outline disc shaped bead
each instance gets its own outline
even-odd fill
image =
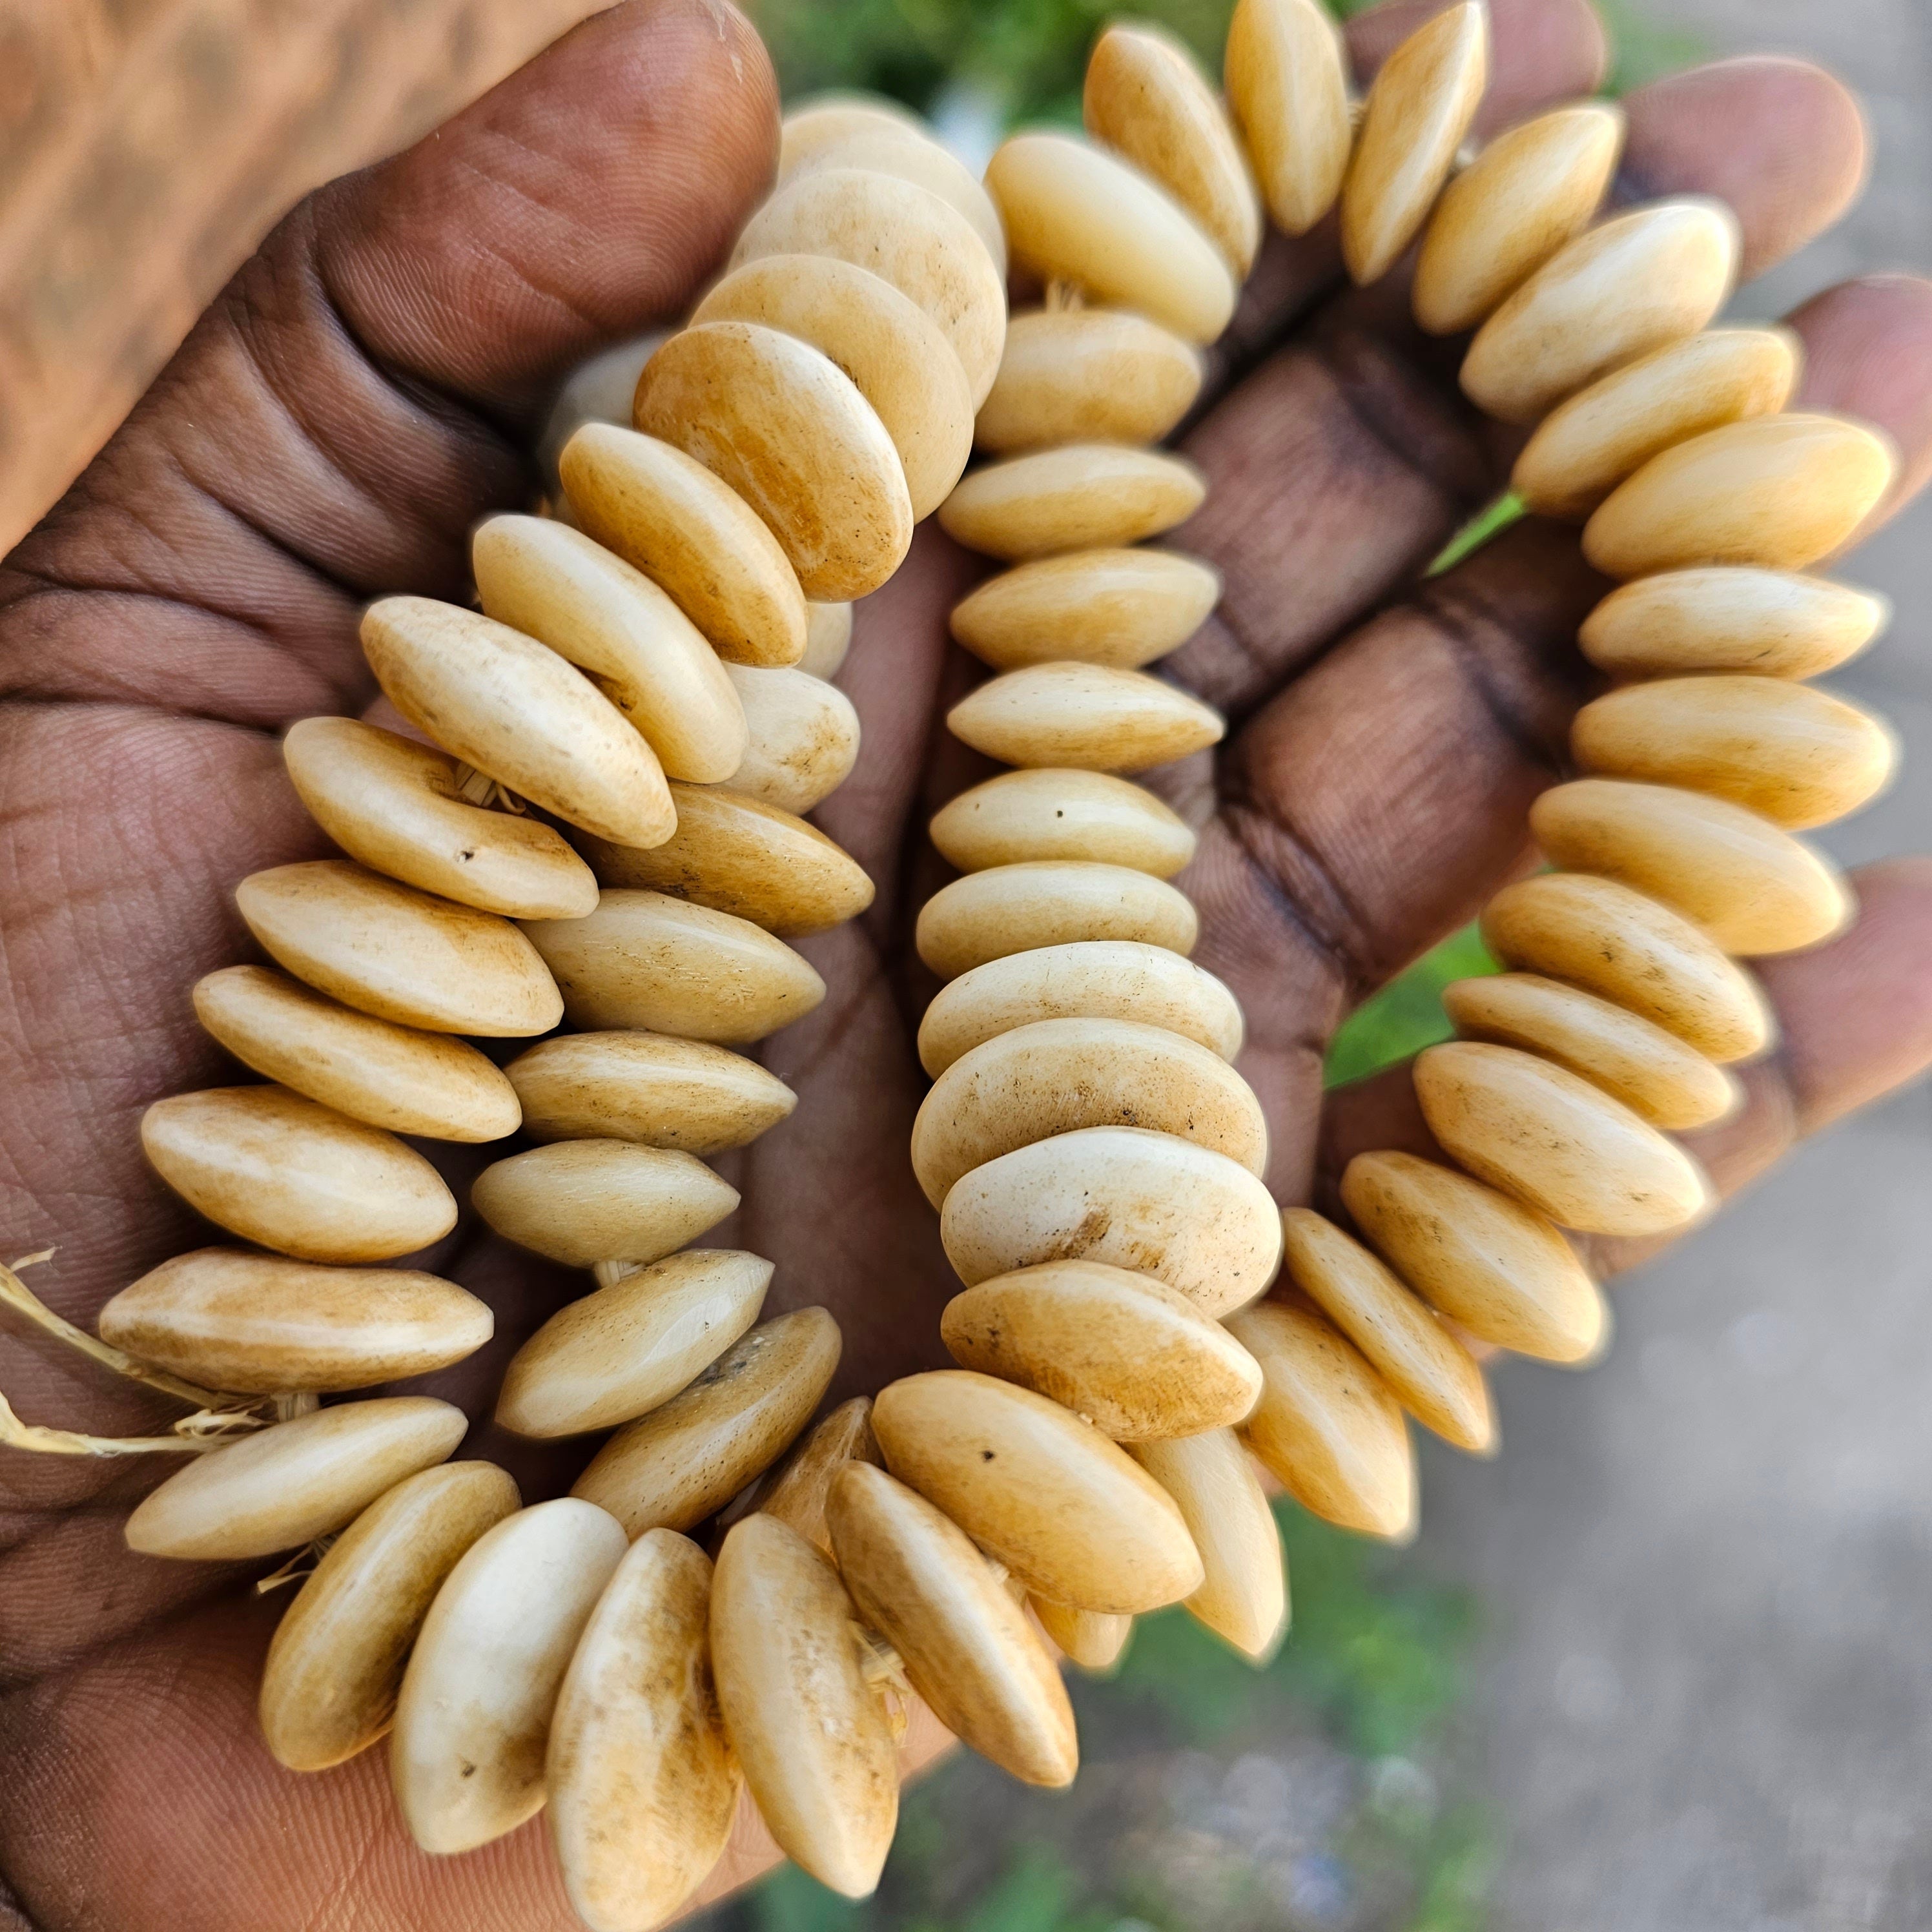
[[[814,676],[829,680],[835,676],[849,651],[853,628],[852,606],[849,602],[813,602],[807,605],[807,644],[796,668]]]
[[[1118,548],[1077,552],[1024,562],[980,585],[953,608],[949,622],[954,638],[997,670],[1068,660],[1132,670],[1168,653],[1194,634],[1220,600],[1220,573],[1196,559],[1152,548]]]
[[[948,980],[1010,953],[1084,940],[1111,940],[1162,946],[1182,955],[1191,950],[1198,933],[1198,916],[1186,896],[1165,882],[1130,868],[1081,862],[1034,861],[991,868],[955,881],[929,898],[918,915],[915,937],[920,958],[934,972]]]
[[[860,91],[831,90],[808,97],[784,116],[780,125],[778,176],[782,180],[828,146],[860,135],[901,139],[914,145],[933,140],[926,123],[911,110],[890,98]]]
[[[1036,768],[1004,773],[957,796],[935,814],[928,827],[934,844],[948,862],[964,872],[1034,860],[1086,861],[1127,866],[1166,879],[1180,870],[1192,856],[1196,841],[1193,832],[1172,808],[1142,788],[1110,775],[1081,770]]]
[[[1064,444],[1102,442],[1131,445],[1159,442],[1179,422],[1199,392],[1205,370],[1200,352],[1188,342],[1142,316],[1119,310],[1083,308],[1021,310],[1011,319],[995,382],[979,407],[974,435],[979,448],[999,454],[1046,448]]]
[[[654,1262],[694,1240],[736,1210],[738,1192],[702,1162],[688,1154],[611,1138],[559,1141],[500,1160],[484,1170],[472,1187],[472,1205],[495,1232],[554,1262],[584,1268],[603,1261]]]
[[[1217,712],[1183,691],[1143,673],[1090,663],[1039,663],[994,677],[961,700],[946,716],[948,730],[974,748],[1004,763],[1025,766],[1062,766],[1097,770],[1136,771],[1173,760],[1220,742],[1226,723]]]
[[[950,536],[968,548],[1012,561],[1138,543],[1186,520],[1205,499],[1205,482],[1192,464],[1163,452],[1098,443],[1078,443],[988,464],[962,480],[939,509],[939,521]]]
[[[808,811],[844,781],[857,760],[860,740],[860,722],[852,704],[836,686],[800,670],[733,667],[731,674],[748,722],[749,740],[746,756],[730,781],[733,791],[794,815]]]
[[[969,223],[1003,278],[1007,266],[1005,236],[994,203],[974,174],[934,138],[876,124],[852,126],[838,136],[823,140],[794,163],[782,167],[782,182],[812,169],[829,166],[860,170],[909,181],[934,194],[958,211]]]
[[[1122,1659],[1134,1626],[1134,1618],[1088,1611],[1060,1604],[1036,1594],[1029,1594],[1028,1604],[1048,1636],[1070,1661],[1086,1674],[1102,1677],[1112,1675]]]
[[[756,1510],[788,1525],[827,1556],[834,1554],[826,1513],[830,1486],[842,1466],[852,1460],[882,1467],[882,1456],[871,1426],[872,1399],[860,1396],[839,1405],[798,1442],[761,1479],[754,1492]]]
[[[1353,142],[1345,52],[1333,16],[1316,0],[1238,0],[1228,26],[1224,54],[1224,82],[1229,111],[1258,179],[1258,186],[1276,225],[1292,237],[1304,234],[1328,213],[1340,195]]]

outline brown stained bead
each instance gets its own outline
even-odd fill
[[[836,676],[849,651],[853,628],[852,605],[848,602],[828,603],[815,602],[807,604],[807,646],[796,668],[821,680],[830,680]]]
[[[938,510],[939,522],[950,536],[968,548],[1013,562],[1060,554],[1135,544],[1167,531],[1192,515],[1205,499],[1205,480],[1192,464],[1165,452],[1082,442],[1015,457],[984,466],[963,478]]]
[[[472,1190],[472,1204],[495,1232],[564,1265],[587,1268],[602,1261],[654,1262],[697,1238],[736,1210],[739,1194],[700,1160],[680,1151],[648,1148],[614,1138],[556,1142],[497,1160],[478,1174]]]
[[[1029,1594],[1028,1604],[1047,1635],[1071,1662],[1084,1674],[1102,1677],[1111,1676],[1120,1664],[1132,1632],[1134,1618],[1126,1616],[1112,1616],[1060,1605],[1036,1594]]]
[[[946,717],[948,730],[974,748],[1004,763],[1025,766],[1062,766],[1098,770],[1138,771],[1188,755],[1220,742],[1227,728],[1221,715],[1189,694],[1142,672],[1093,664],[1041,663],[1005,673],[982,685],[952,707]]]
[[[1238,0],[1229,25],[1224,54],[1224,79],[1228,106],[1275,224],[1291,236],[1304,234],[1327,214],[1340,194],[1352,143],[1346,54],[1334,19],[1317,0]]]
[[[1033,860],[1074,860],[1125,866],[1167,879],[1179,871],[1193,855],[1196,837],[1178,814],[1144,788],[1110,775],[1079,770],[1037,768],[1003,773],[956,797],[934,816],[928,829],[934,845],[948,862],[964,872]]]
[[[1079,442],[1106,442],[1128,445],[1158,442],[1176,426],[1199,393],[1205,369],[1198,350],[1142,316],[1118,310],[1083,307],[1068,309],[1022,310],[1012,319],[996,380],[976,417],[976,442],[981,449],[1001,454]]]
[[[1197,630],[1220,600],[1221,577],[1211,566],[1177,553],[1150,548],[1118,548],[1078,552],[1024,562],[979,586],[952,609],[949,622],[954,638],[986,663],[1000,671],[1067,661],[1133,670],[1175,650]]]
[[[1159,879],[1130,868],[1084,862],[1034,861],[994,867],[968,874],[935,893],[920,911],[914,936],[920,959],[935,973],[948,980],[1013,952],[1082,941],[1120,940],[1161,946],[1182,955],[1191,951],[1198,934],[1198,916],[1185,896]]]
[[[753,1491],[754,1508],[788,1526],[827,1556],[834,1554],[826,1516],[827,1496],[832,1480],[845,1462],[855,1461],[882,1467],[882,1455],[871,1428],[872,1400],[860,1396],[839,1404],[775,1464]]]
[[[748,721],[749,741],[745,757],[730,780],[731,790],[795,815],[811,809],[844,780],[855,765],[861,743],[860,722],[852,703],[835,686],[800,669],[730,667]]]
[[[782,182],[815,168],[835,166],[884,174],[913,182],[954,207],[970,224],[1002,278],[1007,268],[1005,236],[992,201],[972,172],[935,140],[923,136],[908,139],[905,130],[854,124],[845,132],[815,144],[812,152],[781,169]]]

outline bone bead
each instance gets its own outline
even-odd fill
[[[650,890],[604,891],[596,912],[575,922],[534,922],[526,929],[556,976],[571,1023],[586,1029],[636,1028],[716,1043],[736,1044],[759,1040],[815,1009],[825,996],[825,984],[814,970],[789,946],[750,922]]]
[[[1286,1633],[1288,1620],[1286,1576],[1278,1527],[1251,1457],[1232,1429],[1223,1427],[1177,1439],[1136,1443],[1129,1452],[1177,1502],[1204,1564],[1204,1581],[1184,1606],[1196,1620],[1258,1664],[1270,1659]]]
[[[1284,1213],[1284,1270],[1381,1376],[1401,1405],[1425,1426],[1460,1448],[1478,1454],[1495,1452],[1496,1423],[1483,1371],[1462,1345],[1381,1261],[1323,1216],[1305,1208],[1294,1208]]]
[[[1304,234],[1326,214],[1340,196],[1353,141],[1345,53],[1332,16],[1315,0],[1239,0],[1229,23],[1224,52],[1224,79],[1228,106],[1274,223],[1290,236]]]
[[[1192,635],[1220,600],[1220,573],[1196,560],[1160,550],[1127,548],[1084,551],[1024,562],[980,585],[953,608],[949,622],[954,638],[997,670],[1070,660],[1131,670],[1166,655]]]
[[[1185,1295],[1212,1318],[1253,1300],[1274,1277],[1281,1254],[1280,1218],[1266,1186],[1235,1161],[1188,1141],[1136,1128],[1094,1128],[1033,1144],[977,1168],[949,1192],[941,1216],[941,1239],[955,1270],[968,1286],[1049,1261],[1090,1261],[1150,1274]]]
[[[964,1532],[922,1497],[878,1467],[848,1462],[833,1480],[826,1513],[837,1562],[858,1612],[898,1652],[911,1687],[950,1732],[1022,1782],[1052,1788],[1070,1784],[1078,1767],[1075,1718],[1053,1660],[1003,1582]]]
[[[1082,941],[1112,940],[1163,946],[1182,955],[1191,950],[1198,935],[1198,919],[1190,902],[1172,886],[1133,868],[1082,862],[1036,861],[996,867],[968,874],[935,893],[920,911],[914,936],[920,959],[946,980],[1012,953]]]
[[[732,666],[730,670],[747,718],[750,737],[746,754],[730,782],[733,791],[794,815],[810,810],[844,780],[857,760],[861,730],[856,710],[844,694],[826,681],[796,669],[766,669]]]
[[[578,1916],[594,1932],[646,1932],[676,1912],[722,1856],[736,1812],[740,1776],[723,1730],[709,1654],[712,1564],[697,1546],[668,1531],[656,1530],[632,1545],[598,1601],[570,1660],[550,1720],[544,1766],[548,1822],[566,1891]]]
[[[811,675],[827,680],[832,680],[842,664],[850,649],[853,625],[852,607],[849,602],[810,602],[807,607],[807,640],[806,649],[796,668]]]
[[[1582,538],[1586,559],[1605,574],[1624,580],[1694,566],[1734,565],[1801,571],[1845,546],[1888,493],[1898,469],[1897,451],[1887,437],[1863,424],[1816,414],[1784,414],[1731,424],[1665,451],[1624,482],[1592,514]]]
[[[821,1883],[849,1897],[865,1897],[874,1889],[897,1824],[897,1749],[883,1702],[868,1678],[872,1655],[832,1562],[782,1522],[755,1514],[734,1525],[722,1543],[713,1582],[709,1640],[724,1727],[760,1814],[782,1851]]]
[[[1827,859],[1756,814],[1724,799],[1660,785],[1585,778],[1552,788],[1540,796],[1532,809],[1532,830],[1544,854],[1558,867],[1610,877],[1671,906],[1698,925],[1726,952],[1741,957],[1775,953],[1816,944],[1840,929],[1851,917],[1853,902],[1842,876]]]
[[[1674,342],[1601,379],[1563,403],[1543,421],[1516,460],[1510,487],[1534,514],[1582,522],[1620,484],[1656,455],[1679,442],[1735,422],[1771,415],[1784,408],[1798,382],[1800,351],[1796,337],[1781,328],[1716,328]]]
[[[938,196],[965,218],[986,249],[998,273],[1004,278],[1007,266],[1005,236],[992,201],[973,172],[934,139],[922,136],[909,139],[904,131],[878,126],[855,126],[837,138],[825,141],[795,164],[782,169],[782,182],[815,168],[830,166],[861,170],[909,181]]]
[[[357,1120],[399,1133],[470,1142],[492,1141],[515,1131],[521,1114],[514,1090],[503,1074],[478,1049],[445,1035],[405,1028],[342,1006],[272,968],[237,965],[218,970],[196,982],[193,995],[196,1017],[211,1036],[251,1070]]]
[[[945,334],[965,374],[974,408],[986,399],[999,364],[1006,322],[1004,280],[971,222],[939,196],[916,183],[859,168],[829,166],[796,173],[750,218],[730,261],[733,268],[770,255],[825,255],[848,262],[885,280],[924,310]]]
[[[1136,771],[1173,760],[1217,743],[1226,733],[1226,722],[1217,712],[1183,691],[1143,673],[1091,664],[1055,662],[1035,664],[994,677],[958,703],[946,716],[947,729],[971,747],[1005,764],[1027,766],[1060,766],[1099,770]]]
[[[463,1412],[448,1403],[426,1397],[390,1397],[336,1405],[280,1423],[196,1456],[152,1491],[129,1516],[124,1534],[129,1549],[145,1555],[194,1560],[229,1561],[264,1556],[302,1545],[340,1529],[393,1485],[451,1455],[468,1426]]]
[[[914,1174],[935,1208],[964,1174],[1004,1154],[1058,1134],[1107,1125],[1134,1126],[1175,1136],[1221,1152],[1258,1176],[1267,1166],[1268,1129],[1258,1100],[1233,1067],[1210,1050],[1165,1029],[1125,1019],[1080,1017],[1043,1020],[999,1034],[958,1058],[938,1080],[920,1106],[910,1137]]]
[[[709,1248],[669,1255],[560,1309],[517,1352],[505,1373],[494,1418],[499,1425],[526,1436],[546,1438],[583,1433],[631,1421],[670,1400],[742,1336],[756,1321],[773,1272],[772,1264],[754,1254]]]
[[[1251,1410],[1260,1390],[1259,1371],[1243,1348],[1184,1294],[1150,1276],[1084,1260],[1046,1263],[982,1282],[952,1298],[941,1318],[941,1336],[958,1365],[1036,1391],[1084,1418],[1114,1441],[1132,1442],[1187,1436],[1240,1422]]]
[[[460,1558],[431,1605],[405,1671],[391,1739],[391,1779],[403,1821],[420,1849],[435,1855],[464,1852],[500,1838],[535,1814],[545,1803],[544,1758],[559,1690],[584,1628],[626,1551],[624,1533],[605,1512],[566,1497],[524,1509],[488,1529]]]
[[[788,1448],[817,1408],[836,1367],[842,1346],[838,1325],[824,1308],[808,1307],[782,1315],[749,1330],[682,1392],[614,1435],[580,1477],[572,1492],[611,1510],[633,1538],[653,1526],[688,1530],[717,1510]]]
[[[933,140],[925,122],[914,112],[889,98],[860,92],[833,90],[810,97],[782,118],[780,127],[778,177],[782,181],[831,145],[860,136],[895,138],[916,145]]]
[[[1231,1060],[1242,1045],[1243,1024],[1239,1005],[1221,981],[1166,947],[1130,941],[1090,940],[1036,949],[986,963],[947,983],[929,1004],[919,1031],[921,1064],[935,1079],[965,1052],[1009,1030],[1043,1020],[1083,1016],[1135,1021],[1181,1034]]]
[[[1492,952],[1508,965],[1570,983],[1642,1015],[1721,1064],[1760,1052],[1772,1036],[1769,1016],[1755,983],[1682,916],[1614,880],[1571,872],[1534,876],[1506,887],[1491,900],[1481,916],[1482,934]]]
[[[522,1102],[526,1130],[538,1141],[610,1137],[705,1156],[745,1144],[789,1116],[797,1102],[791,1089],[755,1062],[715,1046],[640,1031],[604,1031],[567,1035],[543,1042],[512,1061],[506,1070]]]
[[[1341,194],[1341,241],[1346,266],[1358,285],[1379,280],[1419,232],[1450,173],[1488,82],[1488,16],[1481,0],[1463,0],[1411,34],[1383,64],[1370,88]]]
[[[1621,110],[1607,103],[1588,102],[1557,109],[1499,134],[1445,188],[1429,224],[1417,262],[1412,298],[1416,320],[1429,332],[1448,335],[1474,328],[1589,223],[1604,198],[1622,147],[1625,122]]]
[[[1078,1668],[1089,1675],[1111,1676],[1122,1657],[1132,1634],[1135,1619],[1128,1616],[1112,1616],[1058,1604],[1038,1595],[1029,1595],[1028,1604],[1049,1638]]]
[[[445,1367],[471,1355],[492,1337],[494,1317],[488,1305],[454,1283],[418,1270],[322,1267],[248,1252],[208,1247],[172,1258],[116,1294],[100,1311],[97,1328],[103,1341],[206,1387],[246,1392],[337,1391],[369,1387]]]
[[[1367,1239],[1408,1286],[1469,1334],[1484,1341],[1540,1359],[1568,1363],[1585,1360],[1598,1352],[1609,1318],[1602,1297],[1568,1244],[1549,1221],[1502,1192],[1450,1168],[1408,1154],[1389,1150],[1355,1156],[1345,1171],[1340,1190],[1348,1214]]]
[[[388,1731],[409,1652],[436,1594],[461,1556],[487,1531],[520,1507],[518,1486],[506,1472],[488,1462],[471,1461],[435,1466],[406,1478],[380,1496],[338,1537],[298,1590],[277,1628],[264,1662],[257,1712],[270,1753],[287,1768],[307,1772],[328,1769],[374,1744]]]
[[[1580,765],[1593,772],[1716,794],[1785,826],[1802,828],[1830,823],[1868,802],[1888,781],[1897,752],[1892,736],[1880,720],[1826,692],[1782,678],[1712,675],[1648,682],[1612,692],[1584,706],[1572,723],[1572,749]]]
[[[738,1192],[691,1154],[612,1139],[560,1141],[499,1160],[483,1171],[472,1186],[472,1204],[495,1232],[565,1266],[588,1268],[602,1260],[652,1262],[694,1240],[736,1210]]]
[[[1205,481],[1191,463],[1162,452],[1097,443],[1078,443],[988,464],[962,479],[939,508],[939,521],[950,536],[968,548],[1012,561],[1134,544],[1162,533],[1190,518],[1205,498]]]
[[[756,1496],[756,1510],[787,1525],[827,1556],[833,1554],[826,1510],[830,1488],[840,1469],[849,1461],[882,1466],[882,1456],[871,1426],[872,1399],[861,1396],[840,1404],[787,1453],[762,1480]]]
[[[444,748],[511,790],[574,824],[624,843],[650,845],[668,836],[675,823],[662,769],[648,744],[592,682],[555,651],[482,614],[421,597],[388,597],[369,607],[360,628],[364,652],[385,692],[400,712]]]
[[[1136,1614],[1180,1600],[1201,1583],[1202,1568],[1179,1511],[1166,1492],[1094,1426],[1044,1396],[974,1372],[947,1370],[916,1375],[890,1384],[875,1398],[873,1426],[891,1474],[929,1501],[1028,1587],[1064,1604],[1113,1614]]]
[[[1674,1132],[1711,1124],[1732,1112],[1742,1096],[1735,1078],[1654,1023],[1596,995],[1533,974],[1511,973],[1460,981],[1444,989],[1443,1006],[1461,1036],[1536,1053],[1598,1086],[1653,1126]]]
[[[456,762],[435,748],[350,718],[319,716],[297,722],[285,735],[282,747],[290,777],[304,806],[328,836],[352,857],[381,873],[464,904],[513,916],[577,916],[595,904],[595,884],[582,862],[555,829],[523,815],[481,807],[459,796]]]
[[[964,872],[1034,860],[1086,861],[1126,866],[1166,879],[1180,870],[1193,855],[1196,836],[1176,813],[1145,789],[1110,775],[1077,770],[1039,768],[1004,773],[958,796],[934,816],[928,829],[934,845],[949,862]]]
[[[140,1124],[142,1148],[155,1171],[200,1214],[248,1240],[307,1261],[346,1262],[386,1259],[424,1248],[449,1232],[458,1218],[455,1200],[430,1163],[398,1138],[273,1085],[214,1089],[170,1096],[149,1106]]]
[[[646,740],[670,778],[706,783],[728,778],[742,758],[748,734],[738,697],[716,653],[699,630],[657,584],[608,550],[556,519],[505,514],[485,520],[472,537],[471,559],[479,598],[488,615],[538,640],[585,672]]]
[[[1142,316],[1123,311],[1084,308],[1021,311],[1010,322],[996,381],[977,412],[975,434],[978,447],[1000,454],[1075,443],[1108,442],[1129,445],[1159,442],[1173,429],[1197,398],[1205,367],[1198,350]]]

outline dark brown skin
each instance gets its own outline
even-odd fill
[[[358,605],[385,591],[464,596],[465,532],[482,513],[529,501],[527,447],[554,384],[584,354],[686,307],[771,175],[777,125],[771,72],[744,22],[704,0],[640,0],[594,20],[418,149],[311,196],[244,267],[129,422],[0,577],[1,1249],[60,1251],[33,1279],[74,1320],[164,1257],[209,1238],[142,1166],[135,1124],[154,1097],[236,1077],[190,1017],[192,980],[252,952],[230,898],[246,872],[326,850],[282,775],[275,734],[314,711],[363,711],[375,696],[355,640]],[[1400,287],[1346,293],[1328,233],[1270,247],[1186,444],[1215,489],[1182,542],[1227,573],[1223,610],[1171,668],[1232,716],[1228,744],[1168,784],[1204,833],[1186,884],[1204,916],[1200,959],[1232,982],[1250,1016],[1244,1070],[1270,1108],[1283,1202],[1318,1196],[1319,1063],[1339,1018],[1526,863],[1526,808],[1562,770],[1566,722],[1588,681],[1571,639],[1601,586],[1580,566],[1574,532],[1529,524],[1425,590],[1419,568],[1499,484],[1508,451],[1457,400],[1453,356],[1408,332]],[[562,1932],[570,1922],[539,1824],[460,1859],[422,1859],[393,1820],[380,1750],[321,1778],[280,1771],[254,1732],[254,1684],[280,1600],[256,1600],[235,1571],[127,1555],[121,1521],[166,1464],[74,1462],[0,1450],[0,1925],[57,1932]],[[746,1205],[724,1238],[778,1259],[771,1310],[823,1301],[848,1336],[841,1394],[934,1360],[950,1278],[905,1150],[921,1090],[911,1027],[928,990],[910,958],[911,916],[939,874],[920,832],[928,810],[976,772],[938,721],[975,674],[943,640],[945,608],[982,568],[926,530],[899,578],[864,606],[844,677],[866,731],[859,771],[819,815],[880,882],[867,917],[806,946],[832,988],[821,1011],[769,1043],[768,1060],[800,1093],[797,1116],[734,1164]],[[1912,1078],[1932,1058],[1932,863],[1906,860],[1865,871],[1857,928],[1819,952],[1766,967],[1783,1045],[1751,1074],[1748,1112],[1699,1144],[1726,1186],[1751,1179],[1798,1136]],[[1863,172],[1861,118],[1836,82],[1797,62],[1736,62],[1655,86],[1630,101],[1629,193],[1716,192],[1738,209],[1754,268],[1789,254],[1840,214]],[[1905,451],[1908,494],[1932,466],[1932,286],[1886,277],[1832,290],[1791,318],[1810,352],[1804,401],[1880,423]],[[1583,0],[1496,0],[1492,127],[1597,84],[1604,42]],[[507,1353],[582,1280],[472,1237],[429,1258],[494,1301],[500,1336],[482,1358],[421,1384],[484,1415]],[[164,1425],[172,1412],[11,1337],[0,1342],[0,1384],[28,1420],[128,1432]],[[1424,1143],[1402,1079],[1370,1083],[1328,1108],[1328,1150]],[[536,1498],[568,1481],[572,1466],[484,1426],[464,1452],[501,1456]],[[1400,0],[1351,28],[1358,63],[1372,66],[1435,2]],[[713,1889],[769,1858],[746,1834]]]

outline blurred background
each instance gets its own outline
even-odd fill
[[[1412,1550],[1388,1552],[1284,1509],[1294,1624],[1276,1663],[1253,1673],[1175,1612],[1144,1621],[1117,1678],[1077,1686],[1086,1765],[1070,1794],[1027,1792],[979,1762],[953,1763],[914,1790],[880,1898],[854,1907],[789,1871],[710,1916],[705,1932],[1900,1932],[1932,1924],[1932,1091],[1922,1087],[1842,1128],[1668,1259],[1619,1286],[1616,1348],[1587,1376],[1510,1360],[1497,1378],[1504,1452],[1485,1465],[1424,1442],[1424,1534]],[[413,140],[589,11],[591,0],[15,0],[0,5],[0,544],[11,544],[98,447],[232,268],[301,192]],[[1737,314],[1769,318],[1846,274],[1932,266],[1932,14],[1923,0],[1614,0],[1615,92],[1695,60],[1768,48],[1822,58],[1862,92],[1876,134],[1876,173],[1864,203],[1838,231],[1738,296]],[[1015,118],[1076,118],[1080,71],[1107,0],[753,0],[789,93],[863,85],[919,106],[976,162]],[[1896,600],[1892,634],[1836,682],[1892,718],[1905,743],[1904,779],[1886,800],[1824,841],[1849,862],[1924,844],[1932,803],[1932,508],[1922,503],[1861,555],[1850,574]],[[1435,988],[1483,962],[1463,934],[1361,1010],[1336,1042],[1330,1076],[1354,1078],[1446,1033]],[[1164,20],[1216,63],[1226,0],[1152,0],[1124,10]]]

